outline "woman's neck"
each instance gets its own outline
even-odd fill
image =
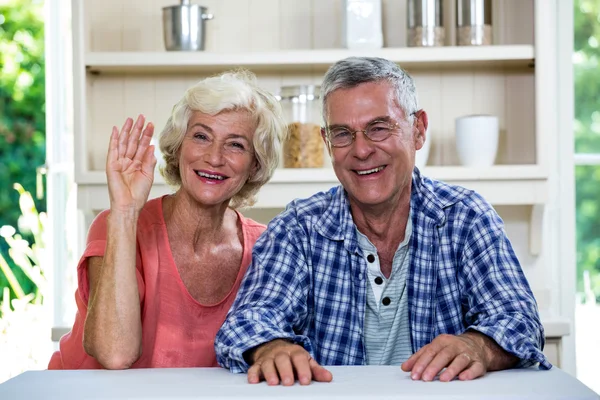
[[[163,197],[163,213],[165,221],[170,232],[175,232],[178,239],[186,241],[190,239],[195,249],[208,243],[220,242],[224,237],[229,234],[231,229],[235,229],[235,225],[237,221],[237,216],[233,210],[229,209],[228,202],[212,206],[204,206],[195,201],[186,193],[179,189],[174,195]]]

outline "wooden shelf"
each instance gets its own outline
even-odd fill
[[[426,167],[422,173],[427,176],[474,190],[482,195],[493,205],[530,205],[543,204],[547,198],[547,175],[543,169],[536,165],[500,165],[488,168],[474,169],[457,166],[439,167]],[[339,183],[333,170],[329,168],[320,169],[278,169],[269,183],[260,190],[256,208],[282,208],[293,199],[308,197],[315,193],[328,190]],[[98,210],[108,208],[108,199],[105,173],[100,171],[80,173],[77,178],[80,208]],[[155,197],[171,192],[171,188],[165,184],[162,178],[157,173],[151,197]]]
[[[338,60],[351,56],[375,56],[390,59],[408,69],[435,68],[455,68],[476,67],[499,68],[510,67],[525,68],[533,66],[535,56],[534,47],[530,45],[495,45],[493,46],[465,47],[451,46],[432,48],[386,48],[375,50],[355,51],[344,49],[302,50],[236,53],[192,52],[88,52],[85,56],[85,64],[88,71],[95,73],[152,73],[163,72],[167,73],[196,72],[212,72],[239,66],[247,67],[255,71],[307,71],[324,70]]]

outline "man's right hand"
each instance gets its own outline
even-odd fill
[[[318,364],[303,347],[284,340],[277,339],[257,347],[252,357],[253,362],[248,371],[248,382],[252,384],[258,383],[264,379],[268,385],[277,385],[281,382],[284,386],[290,386],[294,384],[296,376],[301,385],[308,385],[313,380],[320,382],[330,382],[332,379],[332,373]]]

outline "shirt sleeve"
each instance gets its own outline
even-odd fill
[[[509,240],[506,235],[501,219],[492,208],[476,219],[469,233],[462,260],[466,272],[465,287],[463,302],[467,304],[465,319],[469,329],[481,332],[494,340],[506,351],[519,357],[519,367],[528,367],[539,363],[540,369],[548,369],[552,367],[542,352],[545,340],[543,327],[540,320],[536,301]]]
[[[307,301],[310,280],[304,251],[301,244],[306,242],[306,235],[299,229],[291,233],[290,225],[294,224],[289,212],[285,212],[283,216],[276,217],[254,246],[252,260],[241,286],[235,301],[215,339],[215,348],[218,364],[234,372],[246,372],[249,367],[243,356],[244,352],[264,343],[277,339],[286,339],[303,346],[309,353],[313,354],[311,343],[306,336],[295,334],[304,326],[307,319]]]

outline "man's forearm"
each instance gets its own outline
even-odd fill
[[[516,356],[506,351],[491,338],[485,334],[472,330],[470,330],[461,335],[473,339],[484,351],[488,364],[487,371],[497,371],[512,368],[517,365],[519,358]]]

